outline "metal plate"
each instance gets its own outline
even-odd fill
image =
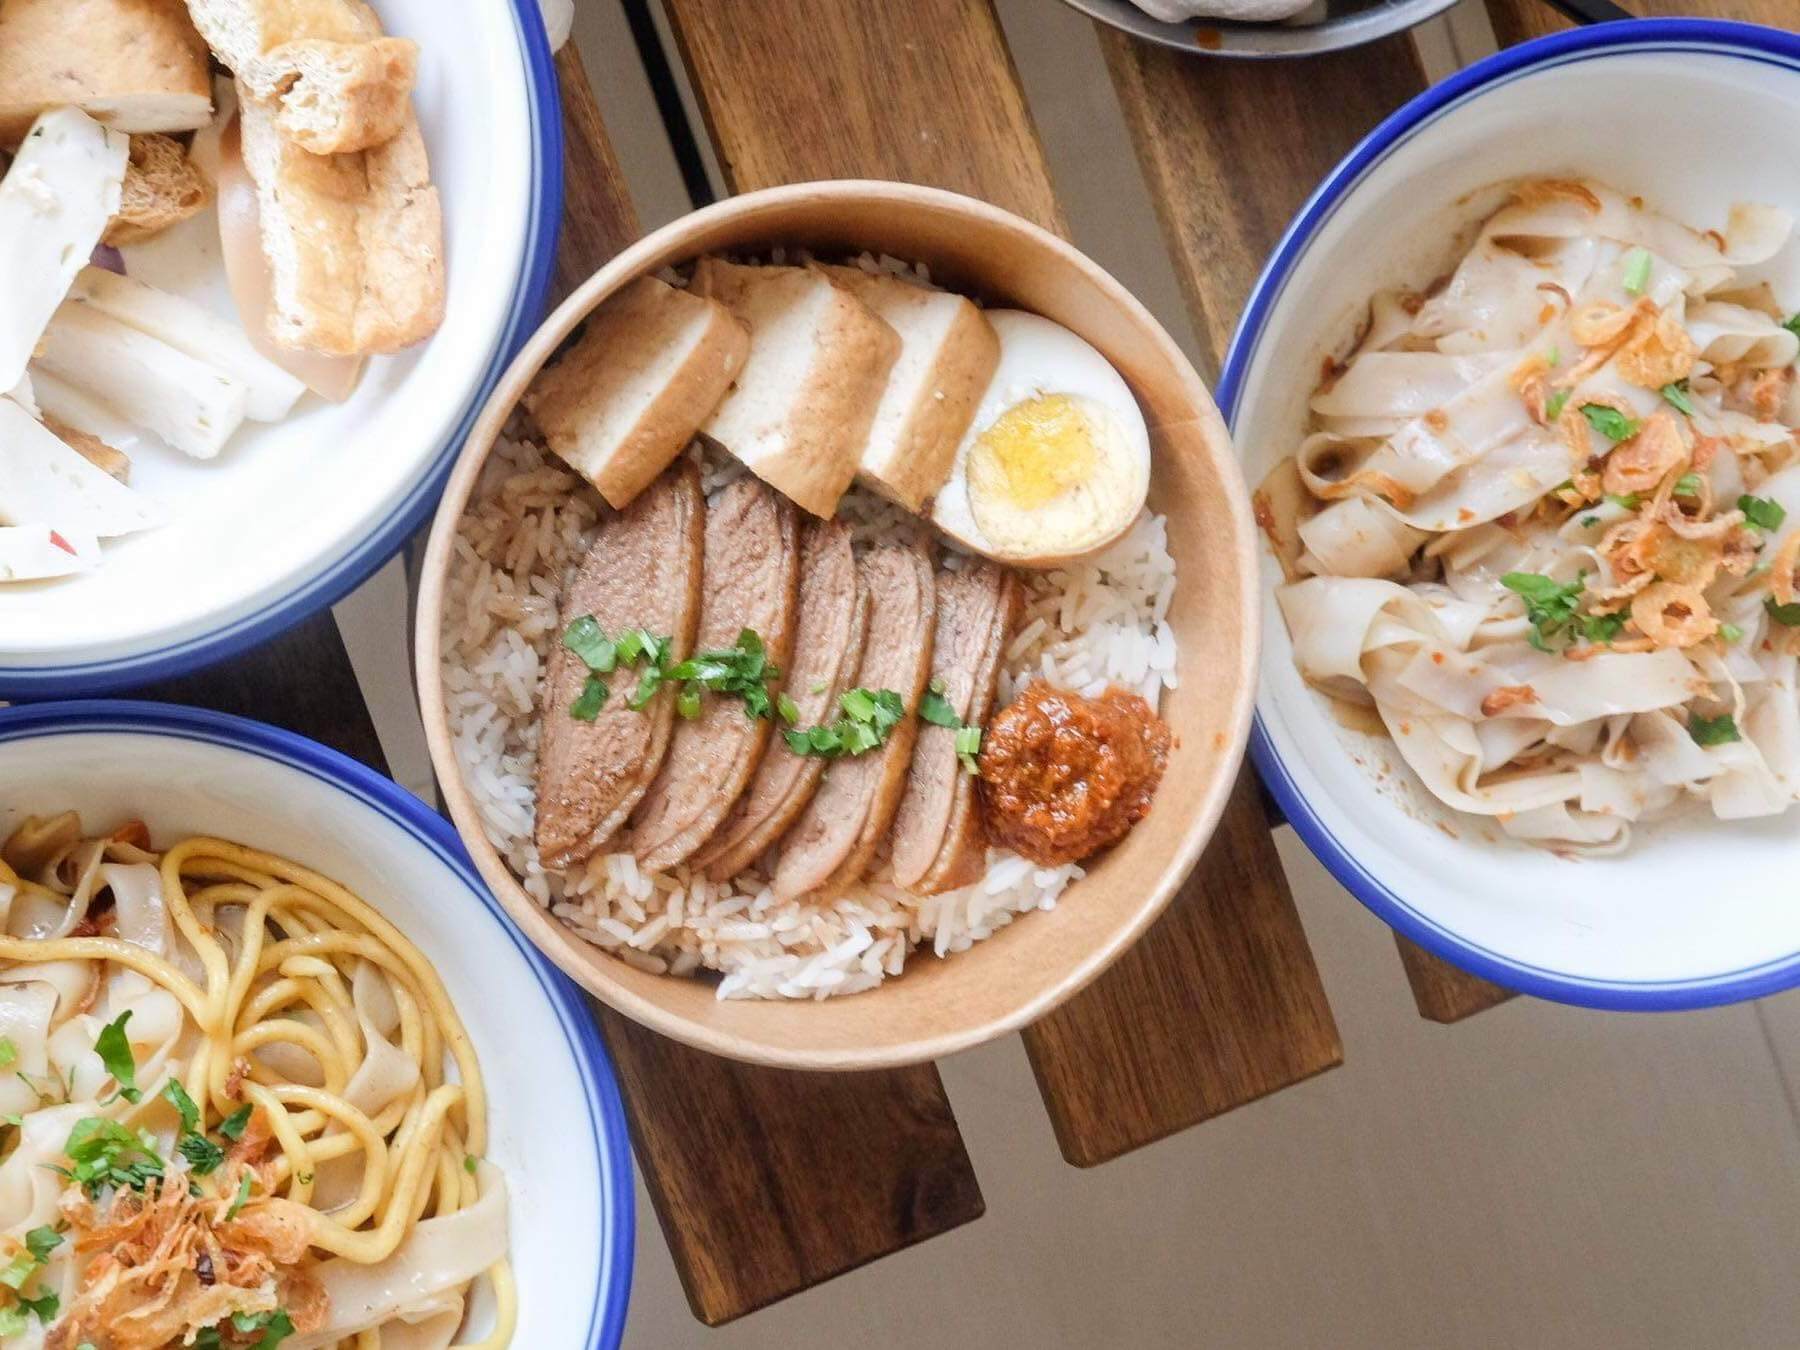
[[[1278,23],[1258,24],[1203,20],[1169,23],[1154,19],[1127,0],[1063,0],[1067,4],[1103,23],[1147,41],[1178,50],[1234,58],[1259,59],[1312,55],[1357,46],[1416,25],[1450,8],[1457,0],[1324,0],[1322,18],[1315,4],[1296,19]]]

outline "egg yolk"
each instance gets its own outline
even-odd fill
[[[1012,406],[981,433],[969,452],[966,469],[972,499],[994,503],[1004,502],[1026,510],[1041,507],[1093,477],[1099,456],[1089,420],[1075,400],[1065,394],[1040,396]]]

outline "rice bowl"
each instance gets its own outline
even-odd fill
[[[755,193],[694,215],[620,256],[551,319],[490,405],[455,477],[428,551],[417,631],[421,696],[433,752],[456,820],[484,873],[533,938],[597,995],[650,1026],[721,1054],[789,1067],[858,1068],[914,1062],[987,1039],[1034,1018],[1093,978],[1161,909],[1212,828],[1239,758],[1237,709],[1249,660],[1241,601],[1249,521],[1203,389],[1165,335],[1118,287],[1066,245],[988,206],[925,189],[846,182]],[[1001,664],[1003,700],[1031,673],[1052,675],[1075,693],[1118,685],[1161,696],[1162,714],[1177,730],[1163,791],[1175,808],[1154,809],[1090,866],[1040,866],[993,850],[978,880],[919,904],[883,886],[877,859],[869,884],[811,911],[777,900],[756,868],[724,885],[673,869],[658,880],[616,850],[601,850],[568,879],[533,863],[528,850],[534,766],[528,724],[547,650],[556,657],[558,574],[610,516],[568,487],[579,479],[520,436],[511,414],[524,387],[587,313],[624,283],[712,253],[764,256],[799,243],[825,257],[887,256],[917,260],[944,287],[1068,323],[1126,378],[1148,421],[1155,453],[1147,515],[1105,555],[1034,577]],[[848,533],[899,548],[897,507],[853,490],[838,513]],[[1173,676],[1203,631],[1213,649],[1193,679]],[[953,960],[922,953],[895,979],[909,950],[927,943]],[[943,551],[939,576],[961,572],[958,552]],[[706,481],[716,500],[723,477],[708,458]],[[669,977],[716,967],[713,981]]]

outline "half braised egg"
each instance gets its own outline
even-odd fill
[[[1000,353],[997,368],[954,459],[951,475],[934,500],[931,519],[940,531],[972,550],[1002,563],[1046,565],[1094,552],[1126,532],[1144,506],[1149,483],[1150,445],[1145,419],[1124,379],[1098,351],[1074,333],[1047,318],[1021,311],[997,310],[986,314],[999,338]]]

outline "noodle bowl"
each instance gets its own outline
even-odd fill
[[[0,1057],[13,1072],[1,1085],[0,1236],[0,1331],[9,1345],[151,1350],[167,1345],[435,1348],[455,1342],[477,1288],[491,1288],[491,1331],[465,1345],[506,1346],[518,1312],[507,1252],[506,1187],[487,1161],[486,1093],[469,1038],[439,978],[421,952],[364,901],[328,878],[282,858],[219,839],[184,838],[159,855],[137,821],[94,839],[69,815],[25,822],[0,851]]]

